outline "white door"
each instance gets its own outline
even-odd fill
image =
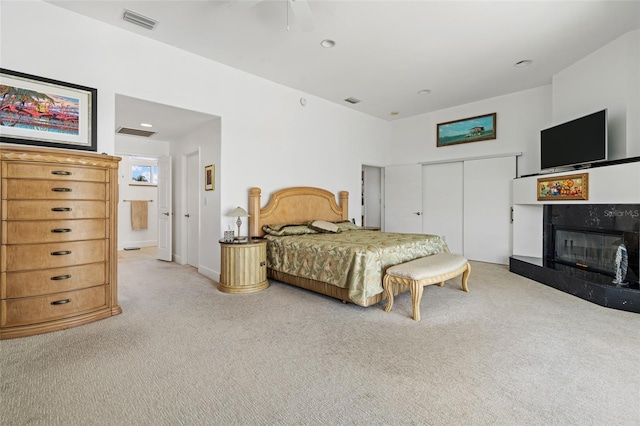
[[[463,162],[453,162],[428,165],[424,165],[422,170],[423,180],[423,233],[438,235],[445,240],[451,253],[463,254]]]
[[[172,261],[172,192],[171,157],[160,157],[158,161],[158,240],[157,257],[159,260]]]
[[[418,164],[414,165],[390,166],[385,168],[385,208],[384,232],[422,233],[422,166]]]
[[[187,212],[185,212],[187,244],[187,263],[197,268],[199,264],[199,201],[198,196],[200,188],[199,169],[199,157],[198,153],[192,153],[187,158]]]
[[[512,234],[511,216],[512,194],[512,182],[516,175],[516,157],[501,157],[497,158],[464,161],[464,254],[468,259],[500,264],[508,264],[511,252]]]

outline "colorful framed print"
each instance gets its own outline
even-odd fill
[[[537,183],[537,200],[540,201],[588,200],[588,173],[571,175],[559,176],[544,178],[538,178]]]
[[[215,188],[215,166],[213,165],[207,165],[209,166],[205,166],[205,190],[207,191],[216,189]]]
[[[91,151],[97,151],[97,93],[96,89],[27,74],[0,68],[0,142],[14,143]]]
[[[437,124],[437,147],[440,147],[465,143],[496,139],[496,121],[497,113],[490,114],[473,117]]]

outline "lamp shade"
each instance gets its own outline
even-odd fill
[[[229,212],[227,216],[232,217],[248,217],[250,216],[246,210],[241,207],[238,206],[230,212]]]

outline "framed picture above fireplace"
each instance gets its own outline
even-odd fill
[[[560,176],[556,176],[544,178],[538,178],[537,183],[537,200],[540,201],[588,200],[588,173],[577,174]]]

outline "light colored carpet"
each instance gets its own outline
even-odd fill
[[[410,295],[399,295],[391,312],[385,314],[382,304],[367,308],[349,305],[277,282],[263,292],[241,295],[224,294],[191,267],[157,261],[141,251],[120,254],[120,299],[123,315],[60,332],[0,342],[0,422],[4,425],[294,425],[364,424],[371,425],[636,425],[640,424],[640,315],[603,308],[508,272],[505,266],[473,262],[468,294],[461,291],[459,279],[450,280],[445,287],[425,287],[421,308],[422,322],[412,321]]]

